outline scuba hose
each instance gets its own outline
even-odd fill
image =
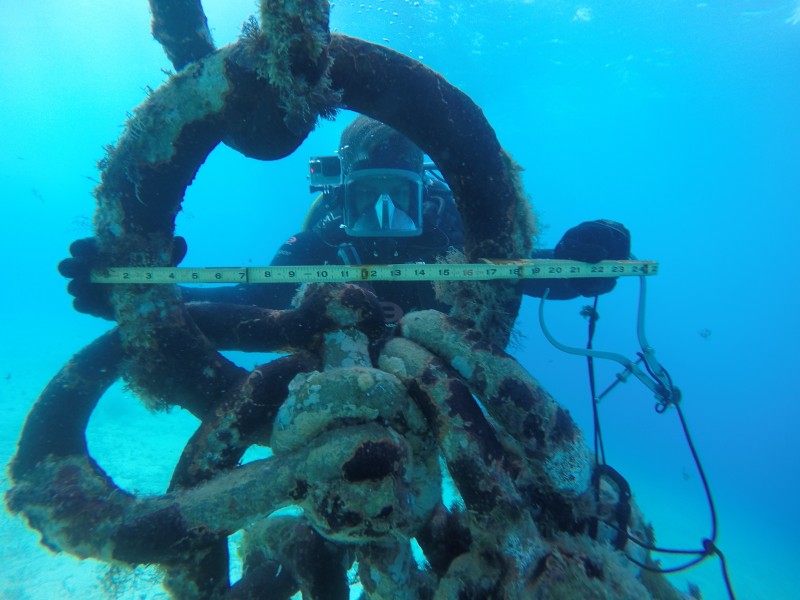
[[[616,354],[594,350],[592,346],[599,315],[597,311],[598,297],[594,298],[593,306],[584,306],[580,314],[588,319],[588,332],[586,349],[574,348],[559,343],[549,332],[544,321],[544,306],[548,293],[544,294],[540,307],[539,314],[542,331],[550,342],[562,351],[586,356],[593,417],[595,468],[592,478],[596,498],[599,503],[601,479],[605,477],[615,484],[619,493],[619,501],[614,512],[615,523],[605,523],[619,533],[613,542],[614,547],[621,550],[629,541],[650,552],[689,556],[694,557],[683,564],[673,567],[663,568],[654,563],[643,563],[625,553],[626,557],[640,568],[648,571],[665,574],[683,571],[699,563],[711,555],[717,555],[720,560],[723,580],[730,600],[735,599],[724,555],[716,544],[717,534],[717,514],[709,485],[680,404],[680,390],[673,385],[671,377],[655,358],[653,349],[647,342],[644,332],[645,278],[641,278],[637,333],[642,350],[635,361],[630,361]],[[683,433],[702,484],[709,508],[711,531],[709,537],[702,539],[702,549],[684,549],[662,548],[647,541],[634,538],[628,531],[631,493],[629,484],[620,474],[606,463],[598,406],[601,399],[620,383],[625,382],[632,373],[655,393],[658,400],[654,410],[661,415],[670,406],[675,406]],[[594,358],[608,358],[621,363],[625,368],[601,394],[597,395],[594,362]],[[600,518],[596,517],[589,523],[589,533],[594,539],[597,533]],[[645,371],[639,368],[640,363],[644,365]]]

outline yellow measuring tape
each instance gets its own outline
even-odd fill
[[[613,260],[590,263],[567,260],[543,259],[491,261],[468,264],[403,264],[381,265],[333,265],[199,268],[183,267],[145,267],[113,268],[92,272],[91,280],[97,283],[130,284],[245,283],[255,284],[266,283],[356,282],[361,281],[471,281],[505,279],[532,279],[597,278],[626,276],[655,275],[658,271],[658,263],[654,261],[626,260]]]

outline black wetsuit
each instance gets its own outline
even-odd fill
[[[339,217],[330,217],[313,228],[293,235],[280,247],[269,265],[276,266],[333,265],[435,263],[438,257],[444,256],[450,247],[461,248],[460,228],[450,234],[437,227],[427,228],[421,236],[402,238],[360,238],[348,236],[340,226]],[[291,283],[241,285],[208,289],[183,288],[184,301],[205,301],[255,305],[267,308],[281,309],[288,308],[299,286]],[[435,299],[432,283],[426,281],[416,282],[391,282],[375,281],[365,285],[377,296],[383,307],[388,322],[394,322],[407,312],[429,308],[447,309]]]
[[[279,249],[270,264],[276,266],[436,263],[451,248],[462,249],[463,239],[461,222],[449,191],[444,184],[429,180],[426,185],[424,206],[424,230],[421,236],[400,238],[363,238],[348,236],[341,227],[341,218],[336,210],[327,213],[313,228],[293,235]],[[289,308],[299,286],[295,284],[281,283],[277,284],[243,284],[231,287],[211,288],[183,288],[184,301],[205,301],[252,305],[276,309]],[[429,281],[411,282],[378,282],[365,283],[381,302],[388,323],[394,322],[407,312],[431,308],[446,310],[446,306],[436,300],[432,285]],[[570,287],[568,280],[526,280],[519,284],[524,286],[523,293],[540,297],[546,288],[551,288],[550,296],[556,299],[574,298],[580,294]],[[540,258],[552,258],[552,251],[537,251],[533,256]],[[336,206],[336,199],[332,198],[330,204]]]

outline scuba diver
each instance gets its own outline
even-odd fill
[[[338,156],[311,158],[311,190],[322,192],[313,204],[301,231],[290,237],[279,249],[270,264],[276,266],[385,264],[433,263],[453,249],[462,250],[463,236],[461,219],[449,188],[434,166],[425,164],[422,150],[401,134],[383,123],[361,115],[345,128],[341,137]],[[630,258],[630,234],[622,224],[607,220],[596,220],[582,223],[568,230],[553,250],[536,250],[530,258],[553,258],[592,262]],[[75,241],[70,248],[71,257],[59,263],[59,273],[71,279],[67,290],[75,298],[73,304],[77,311],[113,320],[108,285],[90,283],[90,271],[98,264],[98,249],[95,237]],[[218,302],[251,305],[275,309],[288,309],[300,285],[290,283],[264,285],[243,284],[208,289],[181,287],[184,301]],[[394,282],[376,281],[368,284],[381,303],[387,324],[395,323],[407,312],[430,308],[447,309],[435,296],[431,282]],[[594,279],[528,279],[520,282],[524,294],[540,298],[549,287],[549,298],[562,299],[603,294],[612,290],[616,281],[611,278]],[[173,265],[177,265],[186,254],[186,241],[179,236],[174,238]]]

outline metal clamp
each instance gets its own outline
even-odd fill
[[[625,381],[631,373],[653,392],[658,401],[656,412],[663,412],[669,405],[679,403],[681,396],[680,390],[673,384],[669,374],[656,358],[654,349],[647,341],[645,333],[645,316],[646,282],[644,276],[640,276],[640,293],[638,306],[637,329],[637,336],[641,351],[637,353],[638,359],[633,361],[622,355],[616,353],[568,346],[557,341],[546,327],[544,316],[544,310],[545,302],[549,293],[549,287],[544,293],[539,309],[539,320],[542,331],[549,342],[561,351],[572,354],[596,358],[608,359],[619,363],[625,367],[624,371],[617,375],[617,380],[599,396],[598,400],[608,393],[618,383]],[[639,367],[640,362],[644,364],[644,369]]]

